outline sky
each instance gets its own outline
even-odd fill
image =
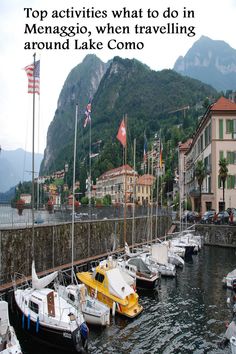
[[[0,5],[0,63],[0,145],[3,150],[13,150],[17,148],[22,148],[32,152],[32,95],[27,93],[27,78],[24,67],[32,63],[34,53],[36,53],[36,59],[40,59],[40,97],[36,96],[35,131],[35,151],[43,153],[46,146],[47,131],[50,123],[53,119],[59,95],[65,81],[72,68],[83,61],[84,57],[88,54],[95,54],[105,62],[117,55],[123,58],[136,58],[154,70],[171,69],[179,56],[185,54],[202,35],[207,36],[214,40],[223,40],[236,49],[235,23],[236,13],[236,0],[213,1],[207,0],[151,0],[145,1],[137,0],[132,2],[127,0],[112,1],[108,0],[14,0],[1,0]],[[74,26],[79,33],[72,37],[63,37],[58,34],[43,34],[46,25],[58,30],[63,26],[69,27]],[[59,42],[68,44],[69,49],[25,49],[28,41],[32,47],[32,42],[41,42],[40,46],[44,46],[46,42]],[[109,23],[113,26],[121,26],[117,31],[123,33],[98,34],[95,26],[104,26]],[[174,26],[174,31],[181,26],[186,26],[187,30],[185,34],[165,33],[168,26]],[[162,26],[161,32],[140,34],[140,26],[146,26],[146,31]],[[119,49],[123,42],[135,42],[138,49]],[[125,9],[121,18],[114,18],[112,11]],[[34,24],[36,29],[40,34],[28,33]],[[189,26],[194,26],[193,35],[188,31]],[[89,49],[90,41],[97,49]],[[111,39],[111,48],[108,48],[108,43]],[[99,17],[99,12],[105,16],[104,18]],[[96,11],[96,17],[91,14]],[[118,48],[113,48],[118,42]],[[83,14],[83,10],[90,12]],[[77,49],[81,46],[86,49]]]

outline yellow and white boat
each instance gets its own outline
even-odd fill
[[[113,260],[109,259],[101,262],[94,270],[93,272],[79,272],[76,274],[78,278],[81,282],[85,284],[88,289],[89,294],[92,296],[96,295],[99,300],[108,306],[114,311],[118,312],[120,314],[128,317],[133,318],[140,314],[143,308],[138,302],[138,295],[131,286],[126,283],[120,271],[116,266]]]

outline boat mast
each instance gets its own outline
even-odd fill
[[[35,147],[34,149],[35,141],[35,96],[35,67],[36,59],[35,61],[36,53],[34,53],[33,56],[33,110],[32,129],[32,251],[31,249],[32,255],[32,259],[34,259],[34,238],[35,234],[34,221],[34,208],[35,204],[34,187],[34,174],[35,166],[34,161]]]
[[[136,176],[135,172],[136,168],[136,137],[134,140],[134,172],[133,176],[134,180],[133,185],[133,210],[132,227],[132,246],[134,245],[134,241],[135,225],[135,210],[136,194]]]
[[[89,179],[88,183],[89,205],[89,220],[90,222],[88,224],[88,258],[90,255],[90,248],[91,230],[91,190],[92,186],[91,171],[91,123],[92,123],[90,118],[89,127]]]
[[[71,232],[72,236],[71,243],[71,280],[73,284],[73,276],[74,272],[73,268],[74,262],[74,231],[75,211],[75,178],[76,160],[76,156],[77,136],[77,132],[78,112],[78,104],[76,104],[75,120],[75,124],[74,143],[74,149],[73,168],[73,190],[72,197],[73,195],[72,202],[72,225]]]
[[[126,201],[127,191],[127,172],[126,168],[127,160],[127,113],[125,116],[125,120],[126,138],[126,143],[124,147],[124,154],[125,172],[124,195],[124,229],[124,247],[127,241],[126,240],[127,237],[126,234],[126,222],[127,214],[126,216],[127,210],[127,205]]]

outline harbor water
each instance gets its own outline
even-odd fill
[[[194,256],[186,262],[184,268],[179,270],[176,279],[162,278],[160,288],[155,292],[140,292],[140,302],[145,309],[140,316],[132,320],[119,316],[112,318],[110,326],[106,328],[90,328],[89,353],[98,354],[119,354],[127,353],[134,354],[155,353],[159,354],[184,353],[226,353],[230,353],[230,348],[219,349],[218,344],[223,337],[225,330],[225,321],[232,319],[232,307],[226,303],[227,297],[232,297],[232,291],[222,288],[222,279],[224,275],[236,267],[236,249],[204,246],[200,253]],[[22,334],[21,330],[18,326],[16,330],[21,343],[24,354],[64,354],[46,346],[39,344]]]

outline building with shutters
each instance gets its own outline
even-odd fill
[[[190,198],[193,210],[198,210],[200,202],[200,195],[198,183],[194,175],[194,170],[197,160],[201,159],[204,163],[206,174],[203,182],[201,202],[202,206],[202,212],[212,209],[217,211],[231,207],[236,207],[236,103],[232,100],[221,97],[214,103],[209,106],[199,123],[190,145],[184,153],[184,157],[182,157],[184,162],[180,168],[179,174],[182,176],[181,181],[184,185],[184,198]],[[225,206],[223,203],[223,191],[222,184],[219,178],[219,161],[222,157],[226,158],[228,163],[228,175],[225,187]]]

